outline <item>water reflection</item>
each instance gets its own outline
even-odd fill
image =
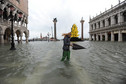
[[[16,51],[10,51],[10,45],[8,44],[0,45],[0,84],[125,84],[126,80],[126,72],[125,74],[126,66],[126,47],[125,49],[126,43],[122,42],[90,42],[86,41],[84,42],[79,42],[78,44],[82,45],[87,48],[86,49],[80,50],[71,50],[71,61],[69,62],[61,62],[60,60],[62,56],[62,42],[31,42],[27,44],[26,43],[20,44],[16,44]]]

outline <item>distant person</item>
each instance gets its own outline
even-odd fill
[[[63,60],[67,59],[67,61],[70,61],[70,46],[72,46],[72,44],[70,44],[70,42],[71,32],[69,33],[61,35],[64,36],[63,43],[64,43],[63,46],[63,55],[61,61],[65,61]]]

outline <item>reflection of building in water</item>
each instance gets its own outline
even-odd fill
[[[29,32],[28,28],[27,30],[28,18],[28,0],[0,0],[0,43],[5,43],[10,41],[11,33],[10,27],[11,29],[10,15],[13,15],[14,17],[14,33],[17,37],[17,40],[21,42],[22,42],[23,33],[25,34],[26,42],[28,42]]]
[[[90,17],[90,23],[89,21],[90,27],[90,40],[97,41],[126,41],[126,0],[122,2],[113,7],[110,7],[112,8],[108,10],[93,18],[91,19]]]

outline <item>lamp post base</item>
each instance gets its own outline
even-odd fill
[[[16,50],[15,46],[14,45],[16,44],[12,43],[11,42],[11,46],[10,50]]]

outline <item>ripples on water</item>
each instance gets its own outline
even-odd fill
[[[60,61],[62,54],[62,42],[31,42],[27,44],[26,43],[20,44],[16,44],[16,50],[14,51],[10,51],[10,45],[8,44],[0,45],[0,84],[126,84],[126,43],[124,42],[90,42],[86,41],[84,42],[78,42],[78,44],[82,45],[87,48],[86,49],[80,50],[76,50],[76,51],[71,49],[71,59],[70,63],[66,63],[60,62]]]

